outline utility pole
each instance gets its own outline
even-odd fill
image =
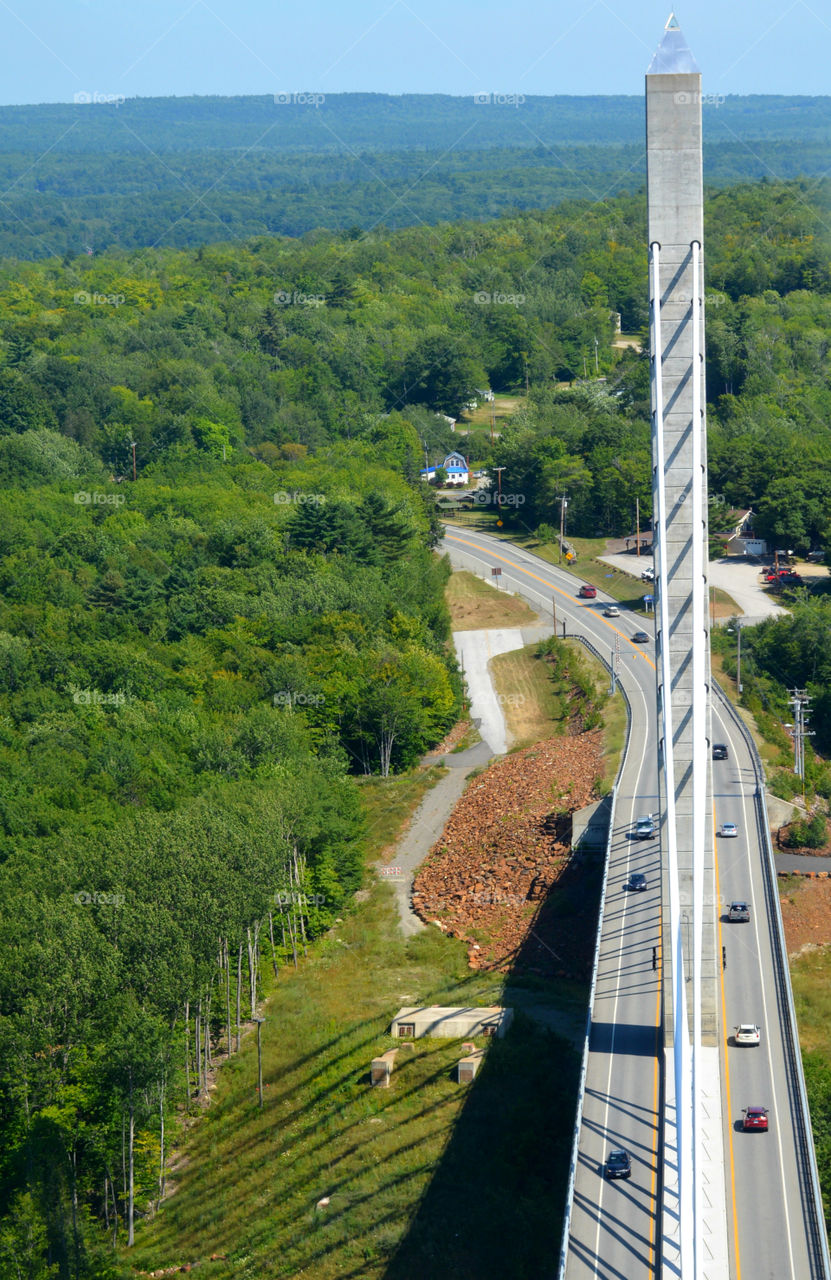
[[[563,546],[565,531],[565,514],[568,504],[568,500],[565,495],[561,495],[560,500],[561,508],[559,551],[558,563],[562,564]]]
[[[556,597],[552,597],[552,607],[553,625],[555,636],[556,634],[557,622],[556,601]]]
[[[805,737],[814,736],[813,731],[806,730],[806,710],[812,698],[803,690],[796,688],[789,691],[790,696],[789,703],[794,709],[794,774],[803,780],[803,799],[804,795],[805,762],[804,747]]]

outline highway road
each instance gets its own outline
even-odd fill
[[[635,819],[658,809],[654,643],[638,644],[630,638],[638,629],[653,634],[652,623],[621,609],[621,618],[604,619],[603,608],[614,601],[599,591],[596,600],[577,599],[580,580],[499,539],[448,526],[444,547],[454,565],[490,578],[490,567],[502,567],[501,586],[522,595],[544,617],[551,618],[552,598],[556,601],[558,633],[565,618],[568,634],[583,633],[609,658],[617,636],[620,648],[620,679],[631,708],[630,746],[619,782],[599,963],[567,1270],[568,1280],[586,1277],[632,1280],[653,1275],[656,1255],[659,1124],[660,1043],[659,971],[652,970],[652,949],[660,949],[660,853],[657,839],[633,839]],[[610,1147],[624,1146],[632,1158],[632,1179],[606,1182],[601,1169]],[[633,872],[647,876],[647,890],[634,892],[624,887]]]
[[[800,1183],[799,1156],[794,1131],[778,1009],[772,933],[766,905],[762,835],[758,829],[755,802],[756,777],[748,746],[717,698],[713,704],[713,739],[728,744],[728,760],[713,761],[713,790],[717,833],[722,821],[737,823],[739,837],[717,840],[717,889],[722,905],[721,942],[726,952],[722,999],[722,1080],[725,1126],[725,1151],[729,1153],[728,1189],[731,1205],[734,1274],[763,1280],[807,1280],[812,1276]],[[769,1108],[769,1132],[741,1132],[742,1109],[751,1104]],[[762,1028],[759,1047],[738,1047],[732,1038],[736,1024],[751,1021]],[[727,923],[726,910],[732,900],[745,900],[751,909],[749,923]]]
[[[564,618],[569,634],[583,633],[607,656],[619,637],[621,682],[632,710],[629,748],[619,782],[599,955],[597,979],[565,1280],[634,1280],[655,1275],[659,1250],[660,1038],[660,852],[657,839],[635,840],[632,830],[637,817],[658,810],[654,642],[641,646],[630,639],[635,630],[654,630],[639,617],[602,618],[607,598],[584,601],[575,596],[581,580],[504,541],[448,525],[444,545],[454,565],[490,579],[490,568],[501,567],[501,586],[522,595],[544,617],[551,617],[552,597],[556,602],[559,633]],[[717,889],[723,908],[719,942],[727,949],[721,996],[721,1075],[731,1280],[807,1280],[822,1273],[812,1268],[806,1229],[804,1160],[800,1166],[782,1036],[774,964],[774,938],[766,904],[762,841],[754,798],[756,778],[748,745],[717,698],[713,703],[713,740],[728,744],[729,759],[713,762],[715,822],[735,821],[740,835],[717,841]],[[609,1148],[623,1146],[632,1158],[632,1179],[607,1182],[601,1172]],[[746,1049],[726,1042],[736,1023],[757,1022],[762,1030],[760,1046]],[[742,1109],[750,1104],[769,1107],[768,1133],[741,1132]],[[752,917],[748,924],[726,923],[726,907],[732,899],[748,900]],[[647,876],[647,890],[637,893],[624,887],[633,871]],[[652,969],[652,947],[658,948],[658,972]]]

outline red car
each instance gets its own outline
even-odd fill
[[[584,598],[596,598],[597,594],[597,589],[594,585],[585,584],[581,586],[578,592],[578,596]]]
[[[747,1131],[755,1130],[768,1131],[768,1112],[766,1108],[759,1106],[750,1106],[743,1111],[743,1130]]]

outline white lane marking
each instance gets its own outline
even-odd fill
[[[753,922],[756,941],[765,1034],[765,1053],[767,1058],[772,1106],[775,1118],[777,1143],[779,1155],[778,1164],[782,1189],[786,1223],[786,1236],[790,1265],[790,1274],[796,1280],[791,1240],[787,1189],[784,1171],[784,1159],[779,1114],[774,1083],[774,1069],[769,1030],[772,1025],[768,1017],[764,977],[761,966],[761,950],[758,926],[759,914],[757,909],[753,874],[750,868],[750,827],[747,822],[747,805],[744,787],[739,778],[743,823],[746,834],[747,854],[751,900],[753,904]],[[738,760],[737,748],[720,708],[713,700],[713,709]],[[755,813],[752,831],[756,832]]]

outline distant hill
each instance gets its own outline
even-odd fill
[[[5,217],[0,225],[0,255],[30,258],[160,244],[182,247],[261,234],[300,235],[320,227],[345,230],[493,216],[507,209],[547,207],[569,198],[598,198],[643,186],[644,176],[642,97],[481,95],[481,99],[443,95],[321,94],[310,93],[271,96],[134,99],[0,108],[0,179]],[[820,175],[831,167],[831,98],[704,95],[705,177],[712,186],[774,174],[783,178]]]
[[[231,150],[329,152],[350,148],[391,151],[463,146],[464,150],[536,146],[540,143],[601,144],[640,143],[644,133],[644,109],[642,96],[527,96],[509,93],[457,97],[448,95],[318,94],[311,91],[305,94],[235,97],[138,98],[105,102],[0,107],[0,151],[42,151],[59,141],[60,152],[114,152]],[[831,132],[831,97],[727,96],[703,94],[704,137],[710,140],[776,139],[825,140]]]

